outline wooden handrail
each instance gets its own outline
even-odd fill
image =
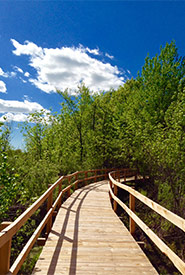
[[[10,225],[0,232],[0,248],[9,240],[12,238],[25,223],[35,212],[43,203],[49,196],[58,185],[63,179],[63,177],[60,177],[42,196],[36,201],[25,211],[13,222]]]
[[[0,232],[0,275],[10,274],[14,274],[16,275],[39,236],[46,225],[47,225],[47,234],[51,229],[52,217],[54,212],[56,208],[61,206],[61,200],[63,195],[67,192],[69,197],[71,189],[74,185],[76,190],[78,187],[78,183],[93,180],[101,177],[106,178],[108,177],[108,172],[113,169],[96,169],[94,170],[82,171],[78,171],[74,173],[68,175],[62,176],[52,185],[48,188],[49,189],[25,211],[13,222],[5,228]],[[10,257],[11,242],[12,238],[18,231],[27,221],[35,212],[48,198],[47,213],[39,225],[26,244],[11,267],[9,267]],[[54,203],[52,201],[52,196],[53,192],[59,185],[58,195]],[[62,181],[67,178],[69,185],[62,189]],[[94,176],[86,177],[87,173],[94,173]],[[81,174],[85,175],[83,179],[78,179],[78,175],[82,175]],[[102,172],[101,176],[96,174]],[[73,177],[75,181],[71,183]],[[7,250],[7,254],[3,252]]]
[[[156,212],[166,219],[171,222],[182,230],[185,231],[185,220],[148,198],[132,188],[122,183],[120,183],[114,179],[112,175],[114,172],[110,173],[109,174],[109,191],[110,195],[115,202],[117,203],[125,210],[132,220],[136,222],[137,224],[154,243],[172,262],[176,267],[182,274],[185,274],[185,262],[180,259],[158,236],[137,216],[134,212],[130,209],[114,194],[112,190],[114,186],[116,186],[126,191],[128,191],[131,196],[133,196],[138,199],[149,207]],[[133,232],[132,228],[131,227],[130,230],[132,234]]]
[[[122,183],[120,183],[113,179],[110,172],[109,177],[110,181],[111,180],[113,184],[128,192],[145,204],[153,210],[172,223],[176,226],[178,227],[185,232],[185,220],[172,212],[168,210],[162,206],[148,198],[132,188]]]

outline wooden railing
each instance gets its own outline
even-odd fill
[[[17,274],[22,265],[33,246],[38,239],[42,232],[45,227],[46,229],[46,239],[52,227],[52,219],[55,214],[56,216],[56,210],[60,208],[62,202],[62,198],[65,193],[69,198],[71,191],[77,189],[80,183],[85,185],[89,182],[96,181],[103,179],[108,179],[108,172],[113,169],[95,169],[97,170],[92,170],[76,172],[72,174],[60,177],[55,183],[51,185],[45,193],[36,201],[24,212],[13,222],[3,222],[0,226],[0,275],[9,274]],[[10,266],[11,246],[12,238],[27,221],[47,199],[47,212],[45,216],[29,240],[24,247],[15,261],[11,267]],[[56,199],[53,203],[53,193],[56,188],[58,188],[58,194]],[[67,186],[62,189],[62,184],[64,181],[68,181]]]
[[[17,274],[30,251],[44,229],[46,232],[46,239],[51,229],[52,225],[53,216],[55,216],[62,203],[62,199],[64,196],[69,197],[72,191],[78,188],[80,184],[87,184],[93,181],[95,182],[104,179],[108,179],[108,172],[112,171],[112,169],[95,169],[97,170],[92,170],[76,172],[72,174],[60,177],[54,184],[49,187],[47,191],[24,212],[13,222],[3,222],[0,226],[0,275],[11,274]],[[185,220],[161,206],[143,195],[127,185],[119,182],[121,181],[136,180],[139,178],[136,169],[124,169],[109,173],[109,186],[110,196],[113,201],[113,207],[116,212],[118,203],[130,216],[130,231],[133,235],[135,231],[135,223],[137,223],[141,229],[145,232],[164,254],[166,254],[173,263],[182,274],[185,274],[185,263],[160,239],[138,216],[134,213],[135,209],[135,198],[139,199],[142,202],[166,219],[171,222],[185,232]],[[10,268],[11,245],[12,238],[27,221],[46,200],[47,202],[47,213],[28,241],[11,267]],[[125,205],[117,196],[118,188],[122,189],[129,192],[130,203],[129,204],[130,208]],[[57,198],[53,202],[53,196],[54,190],[58,190]],[[64,181],[66,187],[62,188]]]
[[[113,208],[116,212],[118,203],[127,213],[129,215],[130,233],[134,235],[135,229],[135,222],[153,242],[172,262],[181,273],[185,275],[185,262],[180,259],[157,235],[135,214],[135,198],[136,198],[166,219],[185,232],[185,220],[182,218],[163,207],[135,190],[131,187],[125,184],[128,174],[126,170],[122,171],[117,171],[109,173],[109,186],[110,196],[113,200]],[[129,208],[117,197],[118,189],[119,187],[129,193]],[[124,183],[121,183],[119,179],[123,177],[124,174]],[[135,174],[135,180],[137,177]]]

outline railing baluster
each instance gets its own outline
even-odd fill
[[[78,172],[75,176],[75,191],[78,187]]]
[[[131,194],[129,194],[129,203],[130,211],[131,209],[134,213],[135,211],[135,197]],[[129,215],[129,226],[131,235],[134,235],[135,231],[135,222]],[[135,188],[133,187],[132,187],[133,189]]]
[[[109,181],[110,188],[112,191],[112,182],[110,178]],[[112,197],[110,192],[109,190],[109,194],[111,205],[112,203]]]
[[[62,189],[62,182],[60,182],[59,185],[58,195],[61,193]],[[62,197],[59,201],[58,206],[58,210],[61,206],[62,202]]]
[[[117,198],[118,188],[115,184],[114,186],[114,194]],[[117,203],[114,199],[113,208],[116,213],[117,211]]]
[[[3,275],[7,274],[9,270],[10,266],[10,262],[11,248],[11,241],[13,239],[8,240],[0,249],[0,274]],[[1,231],[11,224],[11,222],[2,222],[0,225],[0,231]]]
[[[53,192],[51,192],[48,198],[47,203],[47,212],[49,211],[52,206],[53,200]],[[46,236],[48,236],[51,230],[52,226],[52,214],[46,225]],[[51,186],[50,184],[49,187]]]
[[[67,191],[67,197],[69,198],[71,194],[71,189],[70,187]]]

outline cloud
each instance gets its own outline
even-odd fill
[[[6,84],[2,81],[0,79],[0,92],[2,93],[6,93],[7,89],[6,88]]]
[[[0,76],[4,77],[8,77],[8,73],[5,73],[0,66]]]
[[[3,122],[8,121],[8,122],[12,121],[19,122],[23,122],[28,120],[28,115],[24,114],[19,113],[21,114],[7,113],[6,114],[0,117],[0,122]]]
[[[18,78],[24,83],[26,83],[28,82],[21,77]]]
[[[0,121],[4,121],[4,117],[6,117],[6,120],[9,121],[14,121],[21,122],[28,120],[29,114],[34,112],[44,110],[45,112],[49,112],[49,111],[44,109],[39,103],[35,102],[31,102],[26,99],[23,101],[10,100],[6,100],[0,99],[0,113],[4,113],[3,114],[0,118]]]
[[[9,75],[9,77],[16,77],[17,74],[14,72],[10,72]]]
[[[0,66],[0,76],[3,77],[7,78],[10,77],[15,77],[16,75],[16,73],[14,72],[4,72],[2,68]]]
[[[112,56],[107,53],[105,53],[105,56],[109,58],[110,59],[114,59],[114,56]]]
[[[18,56],[23,55],[21,54],[36,56],[41,56],[43,52],[42,48],[37,46],[37,45],[31,42],[27,41],[26,40],[24,45],[21,45],[20,43],[13,39],[11,39],[11,41],[13,45],[13,46],[17,49],[13,51],[14,54]]]
[[[89,49],[87,46],[85,50],[87,50],[85,51],[95,55],[100,55],[99,49]],[[82,48],[83,50],[83,45]]]
[[[13,52],[16,56],[25,55],[29,55],[29,65],[36,70],[36,77],[29,78],[29,81],[39,89],[47,93],[56,92],[56,89],[63,91],[68,87],[71,94],[74,94],[79,84],[83,81],[90,89],[96,91],[103,90],[105,91],[111,88],[116,88],[124,83],[121,73],[117,67],[112,65],[109,63],[104,63],[94,57],[92,57],[88,54],[100,55],[99,49],[93,49],[85,48],[81,45],[78,47],[47,48],[42,48],[31,42],[27,41],[23,44],[21,44],[12,38],[11,40],[15,48]],[[28,73],[26,76],[29,77]]]
[[[22,69],[16,66],[14,66],[14,69],[23,74],[24,73]]]
[[[38,103],[36,102],[31,102],[25,99],[24,101],[8,100],[6,100],[0,99],[0,113],[8,112],[19,113],[30,113],[35,111],[39,111],[44,108]]]
[[[30,76],[29,72],[25,72],[24,75],[25,77],[29,77]]]

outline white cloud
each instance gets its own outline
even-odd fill
[[[89,49],[87,46],[86,48],[86,52],[88,52],[95,55],[100,55],[99,49]],[[83,45],[82,48],[83,50]]]
[[[30,97],[27,95],[23,95],[23,99],[29,101],[31,101]]]
[[[0,76],[4,77],[8,77],[8,73],[5,73],[0,66]]]
[[[25,99],[24,101],[8,100],[6,100],[0,99],[0,113],[8,112],[19,113],[30,113],[35,111],[39,111],[44,108],[38,103],[36,102],[31,102]]]
[[[0,76],[3,77],[7,78],[10,77],[15,77],[16,75],[16,73],[14,72],[4,72],[2,68],[0,66]]]
[[[10,72],[8,76],[11,77],[16,77],[17,74],[14,72]]]
[[[22,69],[16,66],[14,66],[14,70],[15,69],[19,72],[23,74],[24,73]]]
[[[0,79],[0,92],[2,93],[6,93],[7,89],[6,88],[6,84],[2,81]]]
[[[107,54],[109,53],[104,53],[106,54],[104,55],[110,59],[114,59],[114,56]]]
[[[6,117],[6,120],[9,121],[15,121],[19,122],[28,120],[29,114],[34,112],[44,110],[45,112],[49,112],[49,111],[44,109],[39,103],[35,102],[31,102],[26,99],[23,101],[10,100],[6,100],[0,99],[0,113],[4,113],[3,114],[0,118],[0,121],[4,121],[4,117]]]
[[[27,83],[28,82],[21,77],[19,77],[23,83]]]
[[[25,72],[24,75],[25,77],[29,77],[30,76],[29,72]]]
[[[121,73],[117,67],[113,66],[109,63],[104,63],[101,61],[91,57],[88,53],[100,56],[99,49],[95,49],[83,48],[82,44],[78,48],[73,47],[51,48],[42,48],[31,42],[26,41],[23,45],[11,38],[11,40],[15,48],[13,52],[16,56],[24,55],[28,55],[30,59],[30,65],[37,71],[37,77],[29,79],[30,82],[38,88],[47,93],[56,92],[56,88],[63,91],[67,88],[73,93],[79,84],[83,81],[90,89],[95,91],[100,90],[108,90],[111,88],[117,88],[118,86],[123,84],[123,78],[120,78]]]
[[[9,121],[23,122],[28,120],[28,115],[21,113],[23,114],[19,113],[21,114],[7,113],[6,114],[0,117],[0,122],[4,122],[6,121],[11,122]]]
[[[22,54],[36,56],[41,56],[43,52],[42,48],[37,46],[37,45],[31,42],[27,41],[26,40],[24,45],[21,45],[20,43],[13,39],[11,39],[11,41],[13,45],[13,46],[17,49],[13,51],[14,54],[18,56],[20,56]]]
[[[127,71],[130,75],[132,73],[127,69]]]

